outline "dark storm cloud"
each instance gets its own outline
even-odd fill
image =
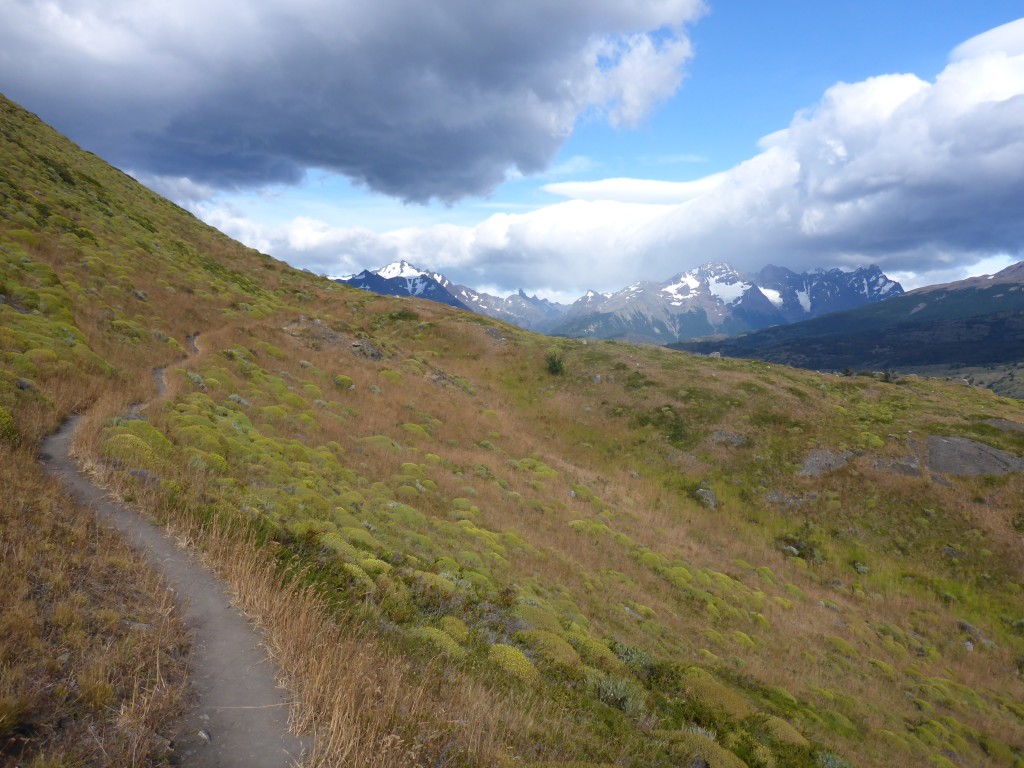
[[[0,32],[0,88],[106,159],[141,173],[181,177],[222,188],[298,181],[308,167],[337,171],[370,188],[409,200],[452,200],[493,190],[512,166],[527,174],[545,168],[582,114],[596,110],[615,123],[635,123],[653,103],[674,93],[691,50],[681,27],[701,14],[701,0],[563,0],[555,4],[542,0],[451,0],[435,3],[394,0],[331,2],[324,0],[232,0],[160,2],[153,0],[17,0]]]

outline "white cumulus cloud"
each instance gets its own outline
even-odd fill
[[[815,105],[797,114],[787,127],[762,139],[760,154],[726,172],[681,184],[631,179],[551,183],[546,190],[572,199],[523,214],[497,214],[475,227],[430,227],[336,241],[328,248],[285,251],[290,260],[338,261],[362,268],[397,258],[416,260],[471,284],[477,275],[496,285],[557,290],[614,289],[639,279],[660,278],[706,260],[724,260],[751,270],[770,262],[798,269],[876,263],[912,282],[1024,256],[1024,18],[974,38],[955,49],[943,71],[932,82],[912,74],[889,74],[831,87]]]

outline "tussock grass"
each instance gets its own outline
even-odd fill
[[[32,451],[0,449],[0,581],[0,714],[0,762],[14,764],[147,766],[164,759],[174,720],[181,712],[186,688],[187,637],[166,588],[116,534],[97,525],[92,512],[76,505],[38,468]]]

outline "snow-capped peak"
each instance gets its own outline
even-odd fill
[[[391,279],[399,277],[408,278],[418,277],[427,275],[427,272],[416,267],[403,260],[389,264],[376,272],[383,279]]]
[[[725,263],[704,263],[694,273],[696,277],[723,283],[741,282],[741,275],[731,266]]]
[[[661,292],[676,298],[689,295],[691,291],[698,289],[700,285],[700,281],[691,273],[682,273],[671,280],[669,284],[662,288]]]

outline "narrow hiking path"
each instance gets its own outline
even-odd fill
[[[226,586],[162,530],[115,500],[82,473],[70,455],[70,445],[80,417],[74,416],[41,443],[41,459],[48,472],[62,480],[80,501],[93,509],[101,521],[122,532],[172,589],[194,639],[189,678],[196,698],[174,737],[174,759],[178,764],[198,768],[282,768],[298,764],[304,745],[288,729],[290,700],[287,692],[275,685],[276,667],[262,644],[263,634],[233,606]],[[152,372],[158,389],[153,403],[167,392],[164,369]],[[192,356],[199,352],[194,335],[188,339]],[[137,415],[147,404],[135,404],[129,411]]]

